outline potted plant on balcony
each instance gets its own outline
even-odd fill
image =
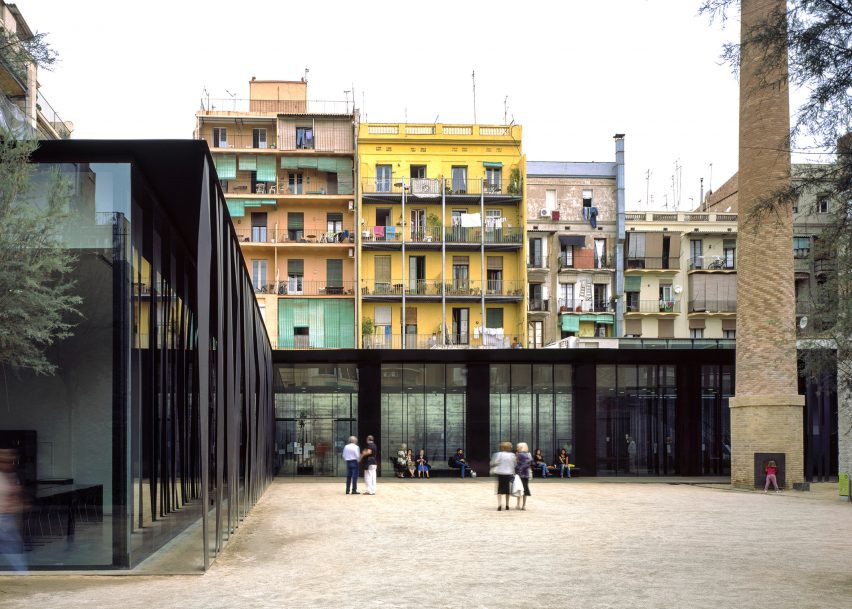
[[[513,167],[510,172],[509,180],[507,190],[508,193],[512,195],[521,195],[521,180],[520,171],[518,167]]]
[[[362,335],[365,348],[369,348],[371,345],[372,336],[374,332],[374,324],[372,318],[366,317],[362,319]]]
[[[428,232],[427,236],[427,240],[430,241],[437,235],[440,235],[441,227],[441,219],[437,215],[433,213],[429,213],[426,219],[426,223]]]

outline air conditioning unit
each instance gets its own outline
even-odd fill
[[[354,211],[355,205],[354,206],[354,201],[350,200],[348,203],[348,210],[350,211]]]
[[[348,257],[350,258],[354,258],[354,248],[349,248],[348,251]]]
[[[539,212],[539,217],[542,218],[546,218],[550,217],[550,212],[546,208],[542,208]]]

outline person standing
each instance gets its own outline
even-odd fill
[[[366,445],[361,454],[364,467],[364,477],[366,489],[365,494],[370,495],[375,495],[376,485],[376,476],[378,460],[378,450],[372,435],[366,436]]]
[[[527,497],[531,495],[529,488],[529,481],[532,477],[532,464],[533,458],[526,443],[521,442],[517,444],[517,450],[515,472],[520,477],[523,487],[523,503],[521,496],[517,497],[516,509],[525,510],[526,501]]]
[[[772,484],[776,493],[780,492],[777,482],[777,472],[778,470],[776,462],[774,460],[770,460],[765,468],[766,478],[765,482],[764,493],[767,493],[770,483]]]
[[[0,564],[5,560],[9,565],[12,571],[27,571],[27,566],[21,534],[20,518],[25,506],[21,487],[15,469],[17,454],[15,450],[9,449],[0,449]]]
[[[344,447],[342,455],[347,467],[346,478],[346,494],[350,494],[350,484],[351,486],[351,494],[360,494],[357,490],[358,472],[358,466],[360,458],[360,449],[357,443],[357,438],[350,435],[348,444]]]
[[[516,457],[512,450],[512,446],[511,442],[501,442],[499,446],[499,451],[493,455],[490,463],[491,467],[491,473],[497,476],[497,495],[498,511],[502,510],[501,499],[501,495],[505,497],[505,509],[509,511],[509,500],[511,492],[511,488],[515,473]]]

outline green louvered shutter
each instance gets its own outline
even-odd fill
[[[304,230],[304,212],[287,212],[287,226],[288,230]]]
[[[336,161],[336,168],[338,179],[338,193],[346,195],[353,194],[354,192],[353,169],[353,163],[352,159],[346,158],[338,158]]]
[[[332,157],[319,157],[317,160],[317,168],[319,171],[330,172],[337,172],[337,160]]]
[[[327,259],[327,286],[334,288],[342,288],[343,286],[342,272],[343,260],[337,259]]]
[[[277,173],[275,163],[275,158],[271,156],[261,156],[257,158],[257,181],[266,182],[277,182]]]
[[[280,169],[296,169],[299,167],[298,162],[298,157],[282,157],[280,161]]]
[[[256,155],[240,155],[239,160],[239,171],[257,171],[257,159]]]
[[[228,200],[227,205],[231,218],[242,217],[245,215],[245,209],[243,201],[235,200]]]
[[[503,308],[488,308],[486,311],[486,328],[494,328],[499,329],[503,328]]]
[[[214,163],[219,180],[232,180],[236,179],[236,155],[213,155]]]

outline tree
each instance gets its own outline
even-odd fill
[[[28,129],[23,140],[19,134],[0,125],[0,366],[32,370],[38,374],[50,374],[56,369],[46,356],[46,349],[56,341],[68,337],[72,330],[71,317],[77,314],[81,298],[73,294],[74,282],[70,275],[76,258],[71,251],[63,247],[60,232],[67,213],[69,186],[55,172],[47,187],[46,204],[38,205],[33,200],[33,182],[35,171],[29,160],[38,145],[33,130]],[[19,75],[26,75],[30,66],[49,67],[54,63],[56,55],[40,34],[23,41],[0,26],[0,64]]]
[[[782,205],[791,205],[803,200],[807,194],[819,193],[830,201],[830,221],[823,229],[810,255],[824,272],[816,290],[811,293],[809,323],[818,337],[814,346],[828,346],[834,349],[805,349],[802,353],[805,374],[815,377],[834,372],[836,364],[838,382],[845,382],[852,390],[852,136],[848,133],[852,122],[852,16],[852,0],[789,0],[786,11],[759,26],[742,33],[740,44],[732,43],[724,45],[722,58],[737,71],[741,45],[755,44],[767,49],[764,65],[769,73],[776,62],[788,61],[790,83],[806,93],[805,101],[796,111],[791,128],[792,150],[802,152],[820,151],[834,155],[836,162],[802,167],[788,188],[767,197],[758,204],[755,214],[772,214]],[[701,0],[700,13],[725,22],[730,11],[739,8],[740,0]]]

